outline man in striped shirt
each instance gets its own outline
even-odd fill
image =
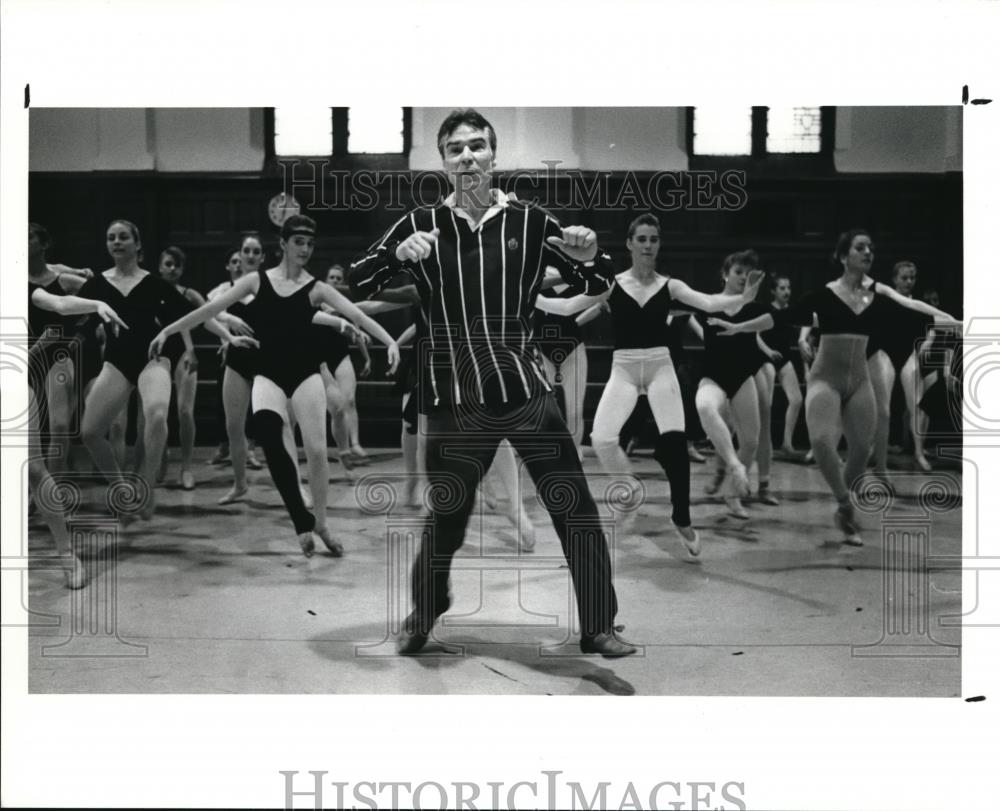
[[[438,148],[454,192],[434,206],[417,208],[400,219],[352,268],[351,283],[358,295],[370,299],[402,272],[418,289],[426,330],[418,346],[419,393],[428,424],[426,468],[432,491],[432,509],[412,575],[414,610],[406,621],[397,646],[401,653],[415,653],[423,647],[437,618],[451,606],[448,583],[451,559],[462,543],[480,479],[491,463],[499,442],[507,437],[520,454],[553,521],[567,559],[577,598],[583,652],[621,657],[637,650],[617,637],[612,627],[617,608],[608,551],[597,510],[588,488],[572,439],[558,410],[551,389],[535,359],[531,328],[534,305],[548,266],[556,267],[566,281],[592,295],[609,289],[614,271],[608,256],[598,251],[595,232],[582,226],[563,227],[542,208],[516,200],[491,187],[497,138],[491,124],[473,109],[453,112],[438,130]]]

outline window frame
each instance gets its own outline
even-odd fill
[[[281,161],[327,161],[330,169],[338,170],[371,169],[391,170],[408,168],[412,142],[412,107],[402,107],[403,135],[403,150],[398,153],[353,153],[349,151],[348,107],[331,107],[332,129],[330,153],[321,155],[277,155],[275,141],[275,107],[265,107],[264,115],[265,172],[277,174],[281,169]]]
[[[820,106],[821,126],[819,153],[780,153],[768,152],[766,147],[768,106],[751,106],[751,154],[730,156],[724,155],[698,155],[694,153],[694,122],[696,106],[688,106],[686,110],[686,147],[690,170],[732,168],[741,169],[752,175],[783,175],[804,173],[815,174],[833,173],[834,136],[836,122],[834,106]]]

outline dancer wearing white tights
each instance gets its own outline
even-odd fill
[[[630,223],[626,245],[634,264],[616,277],[611,290],[599,296],[580,295],[567,300],[536,298],[536,307],[564,315],[582,311],[602,301],[609,301],[615,332],[615,347],[611,374],[598,406],[591,435],[592,445],[606,472],[617,474],[630,473],[630,464],[619,444],[619,434],[642,392],[646,392],[659,434],[653,456],[663,468],[670,485],[673,523],[684,561],[697,562],[701,543],[690,519],[690,462],[687,451],[684,412],[680,389],[670,356],[667,319],[675,302],[708,312],[718,312],[727,307],[739,307],[753,299],[761,278],[755,274],[741,296],[701,294],[679,280],[657,274],[656,261],[660,246],[660,231],[657,217],[645,213]],[[637,507],[638,488],[633,488],[630,507]]]

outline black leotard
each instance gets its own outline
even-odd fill
[[[895,319],[904,308],[885,296],[872,291],[873,301],[862,311],[856,314],[829,286],[824,286],[821,290],[810,292],[785,309],[771,313],[776,325],[789,325],[812,326],[815,313],[822,335],[844,334],[870,336],[879,332],[886,321]]]
[[[312,322],[316,309],[310,301],[310,292],[317,281],[313,278],[289,296],[282,296],[277,293],[265,271],[259,270],[260,286],[254,304],[255,336],[260,342],[259,366],[257,374],[275,382],[289,398],[302,382],[314,374],[318,375],[321,357],[316,348]]]
[[[316,346],[320,353],[320,361],[325,362],[330,373],[334,374],[340,364],[350,353],[350,340],[335,327],[318,324],[314,324],[312,330]]]
[[[935,323],[933,317],[901,307],[891,317],[883,319],[871,336],[865,355],[870,357],[880,350],[885,351],[898,375],[914,351],[926,337],[927,328]]]
[[[107,328],[107,339],[104,361],[118,369],[133,386],[137,383],[139,375],[148,363],[149,344],[162,328],[190,311],[190,304],[171,284],[148,272],[129,292],[126,296],[101,273],[87,281],[78,293],[80,297],[100,300],[110,305],[127,325],[129,329],[120,329],[116,337],[112,328]],[[174,367],[185,349],[179,335],[176,341],[168,341],[164,348],[163,354]]]
[[[582,330],[576,320],[576,315],[564,316],[546,312],[537,308],[535,312],[534,337],[537,345],[542,354],[557,366],[583,341]],[[544,289],[539,293],[543,298],[564,299],[570,298],[583,292],[576,288],[568,287],[559,293],[552,289]]]
[[[31,360],[30,381],[33,388],[41,386],[53,363],[65,357],[73,357],[69,343],[72,326],[70,318],[37,306],[32,299],[34,292],[40,289],[57,296],[66,295],[66,291],[61,287],[58,276],[45,286],[29,281],[28,290],[29,356]],[[61,335],[59,339],[53,340],[56,334]]]
[[[250,383],[258,372],[259,364],[259,350],[251,347],[244,348],[235,346],[228,346],[225,355],[225,365]],[[239,301],[229,306],[226,311],[242,320],[255,330],[256,297],[247,303]]]
[[[615,337],[614,349],[641,349],[671,346],[671,336],[667,321],[672,305],[668,278],[659,290],[648,299],[644,305],[640,304],[616,282],[612,288],[609,298]]]
[[[30,297],[35,290],[40,288],[53,295],[67,295],[68,291],[62,287],[59,276],[44,287],[29,281],[29,324],[31,335],[31,346],[50,327],[63,331],[59,342],[48,343],[31,354],[43,365],[46,374],[54,361],[68,356],[75,361],[76,386],[80,389],[99,374],[102,363],[101,347],[95,331],[101,322],[96,316],[62,316],[36,306]]]
[[[772,328],[761,333],[761,338],[768,347],[780,353],[782,357],[776,363],[769,356],[765,356],[765,362],[774,365],[776,370],[780,371],[787,363],[791,362],[793,347],[797,345],[797,330],[793,324],[780,324],[776,322]],[[768,310],[772,315],[783,310],[775,308],[772,303]]]
[[[732,324],[752,319],[767,312],[767,307],[756,302],[748,302],[733,316],[720,312],[708,314],[699,312],[696,317],[703,326],[705,354],[704,377],[716,383],[730,399],[735,396],[744,383],[759,370],[765,359],[759,348],[755,333],[741,333],[729,336],[720,335],[721,327],[707,324],[709,316]]]

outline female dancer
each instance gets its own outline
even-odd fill
[[[753,300],[762,274],[755,273],[740,296],[721,294],[709,295],[694,290],[679,280],[656,273],[656,259],[660,246],[659,222],[652,214],[642,214],[630,224],[626,245],[632,257],[632,267],[617,276],[611,290],[599,296],[580,295],[567,300],[536,298],[536,307],[565,315],[585,309],[602,300],[609,301],[615,328],[615,347],[611,374],[598,405],[591,436],[593,447],[606,471],[620,473],[629,471],[629,463],[619,444],[619,433],[642,392],[646,390],[659,434],[654,456],[663,468],[670,484],[674,526],[684,548],[684,559],[694,563],[700,553],[700,541],[690,519],[690,462],[688,458],[683,407],[677,379],[671,362],[667,321],[673,302],[710,312],[717,312],[729,307],[739,307]],[[633,490],[632,501],[638,496],[638,490]]]
[[[236,432],[242,439],[241,451],[243,460],[238,467],[234,460],[234,472],[238,481],[242,481],[244,495],[246,491],[246,468],[260,470],[263,466],[255,455],[252,441],[248,442],[244,431],[245,418],[235,414],[235,408],[242,399],[242,415],[249,411],[250,392],[253,376],[252,368],[249,363],[253,356],[252,350],[239,349],[236,353],[237,372],[242,369],[246,384],[245,391],[237,384],[234,390],[226,391],[224,384],[225,370],[232,367],[228,362],[230,347],[224,344],[220,349],[224,366],[219,378],[220,392],[220,401],[223,405],[223,420],[227,430],[227,440],[221,441],[215,454],[209,462],[214,465],[224,464],[230,457],[230,413],[234,423],[239,419],[239,426]],[[209,302],[221,293],[231,289],[236,280],[242,276],[256,273],[260,268],[264,254],[263,245],[257,233],[249,232],[243,236],[238,250],[228,258],[226,267],[230,278],[210,290],[206,297]],[[246,324],[241,314],[253,299],[251,297],[238,303],[232,313],[236,320],[231,321],[229,312],[224,311],[216,318],[237,334],[247,334],[236,331],[240,323]],[[234,409],[230,409],[230,400]]]
[[[739,500],[740,495],[749,495],[748,469],[757,456],[761,417],[755,375],[764,361],[754,336],[727,337],[703,314],[698,314],[697,323],[702,328],[705,351],[705,369],[696,394],[696,403],[701,423],[718,454],[718,460],[730,477],[731,493],[726,499],[727,508],[734,516],[745,519],[749,517]],[[728,255],[722,264],[723,293],[732,297],[741,296],[746,288],[748,276],[758,265],[758,255],[751,249]],[[766,309],[755,301],[740,302],[732,311],[717,315],[717,321],[740,321],[755,317]],[[760,468],[760,499],[766,503],[774,503],[768,491],[769,453]],[[739,439],[739,453],[733,445],[730,418]],[[717,475],[709,491],[718,490],[724,477]]]
[[[875,473],[882,477],[886,476],[890,427],[892,391],[898,375],[902,387],[914,442],[914,460],[917,467],[925,471],[932,469],[924,453],[924,433],[920,428],[920,411],[917,405],[923,393],[922,379],[918,371],[918,354],[933,341],[933,330],[928,337],[928,330],[931,320],[920,312],[880,325],[868,347],[869,366],[877,404],[877,419],[874,446]],[[892,276],[895,291],[903,297],[911,298],[917,275],[917,267],[911,261],[900,261],[894,266]],[[878,285],[879,292],[884,292],[885,285]]]
[[[344,321],[345,331],[332,330],[325,326],[317,326],[315,332],[317,339],[324,348],[324,360],[320,368],[323,379],[334,436],[337,443],[340,460],[347,468],[368,462],[368,455],[360,445],[358,437],[358,418],[356,404],[357,377],[350,355],[352,340],[356,339],[365,361],[363,376],[370,374],[371,361],[363,334]],[[327,284],[347,297],[345,269],[339,265],[332,265],[327,274]],[[334,309],[327,307],[323,309],[332,314]],[[369,313],[365,306],[358,306],[362,311]]]
[[[192,345],[184,354],[174,370],[174,387],[176,398],[181,450],[181,474],[178,481],[184,490],[194,490],[195,480],[191,469],[195,439],[194,407],[197,390],[197,359]],[[175,246],[169,246],[160,253],[159,271],[160,277],[173,286],[187,302],[191,311],[206,302],[201,294],[189,287],[184,287],[178,284],[185,268],[186,256],[182,250]],[[165,473],[168,462],[168,451],[165,446],[161,470]]]
[[[874,257],[871,237],[866,231],[857,229],[841,234],[833,256],[843,272],[839,278],[784,310],[739,323],[708,319],[726,334],[760,331],[778,324],[815,324],[822,332],[818,350],[810,372],[805,400],[806,418],[815,458],[838,504],[833,518],[847,545],[862,546],[850,497],[850,489],[863,471],[870,453],[875,430],[876,412],[875,398],[865,357],[868,340],[884,320],[896,320],[904,308],[922,312],[944,321],[953,321],[947,314],[900,295],[879,285],[876,289],[864,283]],[[836,449],[842,436],[848,441],[847,465],[842,466]]]
[[[64,342],[72,341],[77,350],[74,354],[52,358],[44,385],[50,435],[59,439],[50,445],[49,452],[53,472],[57,474],[67,469],[70,449],[70,423],[81,402],[77,394],[78,390],[88,391],[100,370],[102,353],[95,330],[101,319],[84,318],[61,319],[59,325],[64,331],[62,338]],[[93,273],[88,269],[77,269],[47,262],[46,253],[52,243],[47,229],[37,223],[29,223],[28,250],[28,284],[41,287],[56,296],[77,293]]]
[[[326,503],[329,474],[326,444],[325,403],[319,354],[312,342],[312,323],[332,318],[316,309],[324,302],[358,323],[387,345],[390,366],[393,371],[398,363],[398,347],[385,330],[327,284],[309,275],[306,267],[315,247],[316,223],[304,215],[288,216],[281,228],[282,259],[276,267],[240,278],[231,288],[203,306],[163,328],[149,344],[149,355],[157,357],[171,334],[194,327],[249,295],[254,295],[253,328],[261,346],[251,396],[257,438],[265,452],[269,470],[293,522],[302,551],[308,558],[315,550],[314,534],[319,536],[333,556],[342,556],[344,548],[331,537],[326,525]],[[313,514],[306,509],[298,483],[298,471],[281,437],[288,419],[289,403],[301,429],[308,464]]]
[[[119,462],[105,436],[113,421],[127,403],[133,388],[138,390],[145,421],[144,434],[145,457],[139,472],[150,486],[148,502],[140,512],[142,518],[151,518],[155,505],[154,480],[166,438],[166,416],[171,390],[171,361],[175,365],[184,348],[176,346],[171,356],[149,360],[144,349],[163,323],[178,317],[189,309],[187,302],[171,285],[140,267],[138,261],[141,242],[138,228],[127,220],[114,220],[107,229],[107,246],[115,265],[86,283],[80,291],[81,295],[114,305],[129,328],[129,335],[108,335],[103,367],[87,399],[81,428],[83,440],[100,472],[111,481],[121,478]],[[214,320],[207,328],[229,341],[249,341],[245,338],[236,339]]]
[[[29,461],[28,465],[29,494],[53,535],[68,588],[78,589],[86,585],[87,579],[83,563],[73,552],[60,501],[57,486],[46,468],[40,446],[37,416],[37,401],[34,389],[47,379],[55,358],[55,348],[51,343],[53,329],[61,331],[68,326],[68,316],[96,313],[102,321],[115,329],[128,327],[112,308],[103,302],[49,289],[53,283],[43,285],[29,279],[28,288],[29,344]],[[37,231],[29,232],[29,245],[40,236],[44,241],[45,231],[39,227]],[[29,248],[29,256],[33,255],[40,244]]]
[[[798,343],[794,327],[776,327],[759,334],[766,360],[758,375],[762,377],[763,389],[762,405],[766,406],[766,412],[762,410],[762,419],[760,444],[770,448],[770,411],[775,383],[780,385],[787,401],[784,423],[781,451],[790,458],[796,456],[793,440],[795,430],[803,402],[800,379],[791,357],[792,347]],[[777,274],[773,277],[774,285],[770,307],[774,312],[788,308],[791,296],[791,281],[787,275]]]

